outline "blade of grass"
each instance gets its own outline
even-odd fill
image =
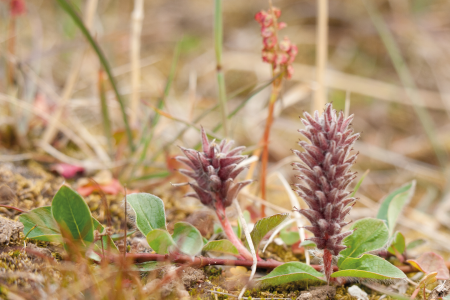
[[[107,105],[105,86],[103,75],[103,71],[99,69],[98,76],[98,86],[101,105],[102,118],[104,133],[107,139],[107,143],[110,156],[112,153],[113,155],[112,137],[111,122],[110,123],[109,113]]]
[[[223,32],[222,9],[222,0],[215,0],[214,28],[215,51],[216,57],[216,68],[218,87],[218,91],[219,101],[221,109],[222,122],[223,126],[224,137],[228,137],[227,110],[227,100],[225,84],[225,80],[222,68],[222,59],[223,37]]]
[[[132,153],[135,151],[131,129],[127,117],[125,108],[125,104],[120,94],[116,83],[111,70],[109,63],[100,47],[94,39],[75,10],[70,3],[65,0],[57,0],[58,4],[63,8],[65,12],[69,15],[88,41],[89,43],[96,53],[102,66],[107,74],[110,82],[120,106],[123,119],[128,140],[129,147]]]
[[[140,40],[144,15],[144,0],[134,0],[134,8],[132,14],[131,34],[130,43],[130,58],[132,67],[130,76],[131,82],[131,121],[132,127],[136,125],[140,114],[139,111],[140,82],[140,47],[141,45]]]
[[[400,51],[400,49],[392,33],[376,7],[372,1],[362,0],[373,24],[378,32],[383,43],[386,48],[392,62],[405,89],[406,94],[411,101],[415,112],[419,119],[423,127],[434,150],[435,154],[439,161],[441,168],[445,166],[448,158],[446,153],[441,144],[436,138],[436,134],[433,121],[427,110],[423,108],[423,99],[421,95],[412,91],[417,89],[414,79]]]
[[[144,145],[138,161],[133,167],[128,178],[129,180],[133,178],[138,166],[144,161],[147,155],[148,148],[152,139],[154,135],[154,130],[158,123],[160,118],[160,114],[156,112],[152,121],[151,120],[151,125],[150,134],[147,134],[148,127],[145,127],[145,131],[142,136],[140,143]],[[156,108],[162,110],[164,106],[165,100],[167,97],[171,88],[181,50],[182,40],[177,43],[175,48],[174,53],[172,60],[171,67],[162,96],[160,97]]]
[[[353,192],[352,193],[350,197],[354,197],[356,193],[361,185],[365,178],[368,174],[370,171],[370,169],[367,169],[364,173],[361,178],[356,185]]]
[[[313,105],[312,106],[312,111],[319,110],[317,111],[322,111],[327,101],[326,84],[325,80],[328,49],[328,0],[318,0],[318,6],[316,46],[316,74],[317,88],[315,92]]]

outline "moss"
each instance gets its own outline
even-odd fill
[[[203,268],[203,270],[207,278],[208,279],[212,282],[217,280],[218,279],[219,279],[222,274],[222,269],[220,269],[214,266],[207,266]]]

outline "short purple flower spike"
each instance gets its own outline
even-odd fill
[[[175,157],[177,160],[190,168],[191,170],[180,169],[179,172],[195,180],[196,181],[187,183],[194,189],[195,193],[190,193],[185,195],[199,199],[202,203],[215,211],[228,238],[236,247],[243,258],[252,260],[252,257],[248,250],[244,247],[241,241],[235,234],[225,214],[225,208],[231,205],[241,189],[252,182],[251,180],[237,182],[236,177],[246,168],[237,165],[248,157],[239,154],[246,148],[242,146],[234,148],[232,147],[235,142],[223,140],[217,145],[213,140],[210,144],[203,127],[201,131],[202,145],[202,151],[180,147],[186,157],[180,156]]]
[[[347,247],[342,244],[343,239],[350,235],[352,231],[341,232],[342,228],[349,223],[344,220],[357,199],[347,197],[352,193],[345,190],[348,186],[357,176],[349,170],[356,159],[358,154],[350,155],[354,142],[359,138],[360,134],[353,134],[353,130],[348,128],[353,119],[353,115],[345,118],[341,111],[338,116],[330,103],[326,105],[325,111],[321,116],[316,110],[313,117],[306,112],[301,120],[305,126],[305,129],[299,130],[312,144],[300,140],[299,144],[306,150],[302,152],[293,150],[303,163],[293,163],[294,168],[302,174],[297,176],[305,184],[295,184],[297,194],[302,197],[310,209],[302,209],[298,211],[310,221],[311,225],[304,228],[313,233],[314,237],[309,239],[316,244],[318,249],[324,250],[324,273],[329,282],[332,271],[332,256],[336,256]]]
[[[188,149],[180,147],[186,157],[177,156],[176,159],[190,168],[191,170],[180,169],[179,172],[195,180],[196,183],[190,182],[189,185],[194,189],[195,193],[186,194],[189,196],[197,198],[205,205],[214,208],[219,204],[225,208],[231,205],[234,200],[241,189],[252,182],[251,180],[239,182],[235,182],[235,178],[246,168],[236,166],[248,157],[239,154],[246,148],[244,146],[232,148],[234,141],[227,142],[224,140],[219,144],[215,144],[214,141],[210,143],[203,128],[201,131],[202,139],[202,153],[193,149]]]

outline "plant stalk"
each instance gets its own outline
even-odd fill
[[[216,67],[218,86],[218,91],[219,101],[221,108],[222,125],[225,139],[228,135],[228,129],[227,114],[228,116],[227,107],[227,98],[226,93],[225,80],[222,68],[222,58],[223,36],[222,8],[222,0],[215,0],[214,31],[215,48],[216,60]]]
[[[326,279],[328,283],[329,284],[330,284],[331,278],[331,274],[333,273],[332,256],[331,252],[327,249],[324,249],[323,255],[324,273]]]
[[[191,256],[183,255],[177,255],[176,257],[172,257],[169,255],[142,253],[127,253],[126,257],[136,263],[140,263],[152,261],[162,261],[160,262],[169,261],[174,263],[183,264],[187,263],[193,266],[200,267],[212,265],[220,265],[239,266],[250,267],[254,264],[252,260],[245,260],[225,259],[205,257],[196,257],[192,258]],[[273,269],[285,263],[273,260],[269,261],[257,261],[257,268],[266,269]],[[405,273],[419,272],[420,271],[410,265],[404,265],[402,266],[398,266],[398,269]],[[323,267],[322,265],[311,265],[316,271],[321,271]],[[114,261],[119,259],[119,256],[111,256],[110,259]],[[332,266],[332,271],[338,271],[338,266]],[[450,268],[450,262],[446,262],[447,268]],[[120,259],[124,259],[123,258],[120,254]]]
[[[328,47],[328,0],[318,0],[318,6],[316,46],[316,74],[317,88],[314,94],[314,100],[312,110],[313,111],[317,110],[320,111],[324,108],[326,102],[326,88],[325,81]]]
[[[234,232],[232,227],[227,217],[226,216],[225,210],[222,206],[220,201],[216,201],[216,213],[221,224],[224,232],[232,244],[236,247],[239,252],[245,259],[249,260],[253,260],[252,256],[251,254],[236,235]]]
[[[273,82],[273,86],[272,91],[270,98],[268,110],[268,117],[267,117],[265,129],[262,142],[262,154],[261,177],[261,198],[266,201],[266,187],[267,169],[269,153],[268,149],[269,141],[270,131],[273,121],[273,117],[274,107],[281,89],[282,76]],[[261,208],[261,218],[265,217],[265,207],[262,203]]]

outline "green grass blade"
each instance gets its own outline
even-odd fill
[[[222,60],[223,38],[223,32],[222,9],[222,0],[215,0],[214,28],[215,51],[216,55],[216,67],[218,87],[218,92],[219,100],[221,111],[222,121],[224,132],[224,136],[227,137],[228,135],[227,114],[227,97],[226,93],[225,80],[223,71]]]
[[[107,139],[108,148],[110,156],[112,153],[113,155],[113,149],[111,123],[108,110],[106,96],[105,85],[101,71],[100,72],[98,78],[98,83],[99,93],[101,105],[102,118],[104,133]]]
[[[125,105],[121,95],[120,94],[116,83],[111,70],[109,63],[100,47],[94,39],[75,10],[69,2],[65,0],[57,0],[58,4],[63,8],[65,12],[69,15],[88,41],[89,43],[96,53],[98,57],[103,68],[107,74],[110,82],[120,106],[127,136],[130,150],[134,152],[135,148],[133,143],[133,139],[131,129],[127,117],[125,109]]]
[[[150,143],[153,138],[155,128],[157,125],[161,116],[156,111],[154,117],[151,123],[150,133],[147,135],[148,128],[146,126],[140,144],[144,144],[138,162],[133,166],[129,179],[132,181],[138,165],[139,167],[145,159],[147,154]],[[181,50],[182,42],[183,41],[179,41],[176,46],[174,51],[174,55],[172,60],[170,72],[164,89],[163,95],[159,99],[157,104],[157,108],[161,110],[164,108],[164,104],[167,97],[170,91],[172,85],[176,70],[177,65]]]
[[[370,169],[367,169],[364,173],[361,178],[356,185],[353,192],[352,193],[350,197],[354,197],[356,193],[361,185],[365,178],[368,174],[370,171]]]

